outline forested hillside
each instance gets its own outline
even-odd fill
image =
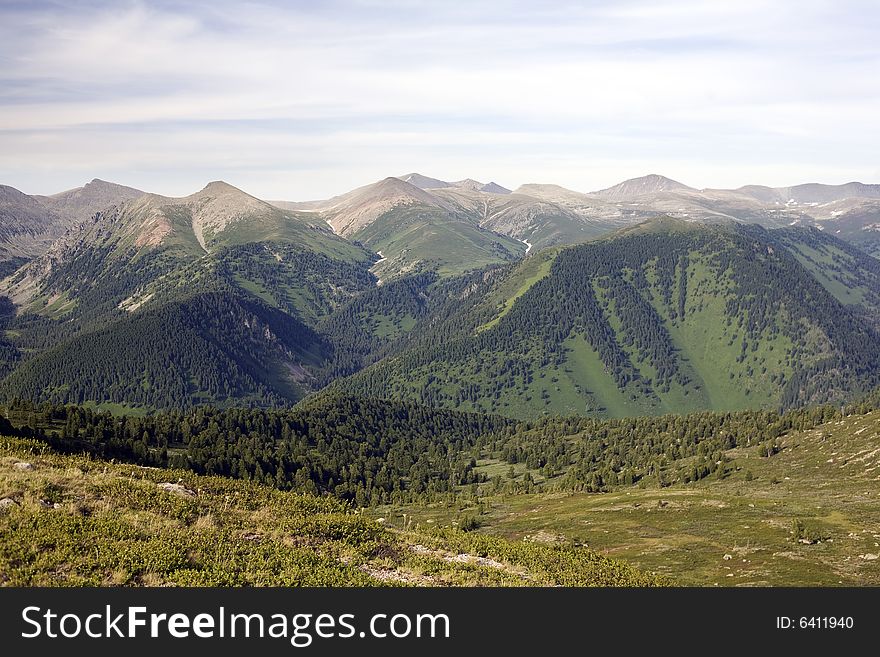
[[[204,293],[150,309],[74,337],[25,360],[0,385],[1,394],[64,403],[97,402],[144,409],[188,407],[200,403],[220,403],[224,405],[283,404],[300,399],[311,386],[307,367],[321,362],[328,347],[314,331],[292,317],[257,300],[228,291]]]
[[[662,487],[721,477],[729,470],[724,452],[739,447],[757,447],[764,457],[778,452],[779,440],[793,430],[805,430],[848,415],[869,413],[878,407],[877,394],[842,409],[829,406],[810,407],[783,412],[755,410],[730,413],[713,412],[617,419],[558,417],[525,423],[493,415],[434,409],[413,403],[339,397],[306,400],[293,409],[218,409],[206,407],[141,417],[119,416],[89,408],[13,401],[0,414],[0,431],[39,437],[63,452],[81,452],[152,466],[182,468],[200,473],[251,480],[285,490],[333,494],[362,506],[441,499],[465,491],[477,496],[501,492],[532,492],[538,490],[605,492],[643,482]]]
[[[144,411],[204,404],[273,406],[293,403],[322,388],[362,397],[409,400],[432,406],[531,418],[560,414],[614,417],[694,411],[787,407],[845,399],[874,385],[880,368],[880,265],[854,247],[815,229],[767,229],[743,225],[705,226],[665,218],[642,224],[600,241],[540,251],[515,263],[490,265],[452,277],[433,267],[387,281],[376,279],[376,255],[305,223],[289,234],[277,210],[232,189],[220,188],[269,220],[271,239],[265,225],[245,236],[252,219],[240,218],[209,238],[207,253],[191,232],[192,216],[205,216],[213,196],[199,206],[162,206],[165,218],[187,213],[158,244],[137,246],[135,236],[154,217],[136,204],[109,216],[97,216],[93,229],[107,238],[99,244],[56,253],[41,265],[36,261],[5,282],[21,294],[38,280],[37,292],[22,313],[5,313],[0,395]],[[323,246],[298,241],[299,231],[312,231]],[[364,230],[379,230],[381,218]]]
[[[65,403],[91,402],[119,409],[182,408],[205,403],[225,405],[281,405],[295,402],[317,386],[325,363],[333,358],[334,348],[314,330],[319,321],[366,290],[375,289],[376,279],[368,270],[376,256],[294,212],[280,210],[223,183],[213,183],[191,197],[175,199],[147,195],[94,214],[44,254],[3,281],[0,289],[18,303],[18,314],[4,311],[0,371],[8,376],[0,382],[0,394]]]
[[[880,320],[880,261],[852,245],[815,228],[788,228],[768,232],[766,238],[776,241],[789,251],[837,300],[876,325]]]
[[[517,281],[514,285],[477,280],[447,316],[439,317],[405,351],[339,383],[338,388],[358,395],[412,399],[435,406],[490,411],[518,417],[536,417],[549,413],[623,416],[705,409],[771,408],[837,400],[874,384],[880,371],[880,336],[863,318],[866,306],[842,303],[828,288],[844,285],[870,299],[876,296],[876,275],[870,263],[857,261],[844,249],[820,268],[806,259],[810,235],[781,237],[755,226],[706,227],[663,219],[629,230],[613,238],[545,254],[544,266],[528,263],[499,276]]]
[[[206,407],[145,417],[117,416],[87,408],[13,402],[5,412],[13,426],[24,435],[46,435],[57,449],[72,451],[87,450],[102,457],[122,459],[153,466],[185,468],[203,474],[249,479],[285,490],[330,493],[361,505],[413,498],[417,495],[453,491],[459,486],[478,482],[473,450],[483,437],[513,430],[517,423],[500,417],[432,409],[405,402],[333,398],[306,402],[293,410],[232,409],[220,410]]]

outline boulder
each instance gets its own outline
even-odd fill
[[[156,485],[163,491],[183,497],[196,497],[196,492],[178,483],[163,482]]]

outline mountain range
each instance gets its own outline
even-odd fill
[[[449,182],[414,173],[384,179],[323,201],[264,201],[219,180],[186,197],[170,198],[98,180],[54,196],[31,196],[0,186],[0,396],[96,405],[129,412],[207,404],[276,406],[294,403],[315,392],[408,400],[434,406],[494,413],[526,419],[554,413],[620,416],[709,409],[774,408],[843,400],[874,385],[880,370],[880,260],[880,186],[860,184],[698,190],[656,174],[635,179],[593,193],[581,193],[550,184],[526,184],[512,190],[470,179]]]
[[[418,269],[439,267],[455,274],[487,263],[514,260],[531,244],[535,249],[561,244],[578,243],[662,215],[694,221],[757,223],[770,228],[804,224],[826,230],[871,252],[879,244],[880,186],[854,182],[841,185],[806,184],[789,187],[745,186],[735,190],[707,189],[699,190],[656,174],[628,180],[606,189],[584,193],[549,184],[525,184],[512,191],[494,182],[484,183],[471,179],[449,182],[414,173],[384,179],[327,200],[301,202],[272,200],[262,205],[272,205],[314,228],[329,226],[336,234],[383,252],[381,270],[387,278]],[[187,198],[174,200],[96,179],[84,186],[49,196],[29,196],[11,187],[0,186],[0,263],[8,273],[28,260],[44,254],[50,245],[101,211],[148,195],[153,204],[184,205],[214,191],[214,210],[232,200],[231,213],[248,214],[245,198],[256,199],[220,181]],[[222,232],[234,215],[194,222],[196,238],[216,220]]]
[[[628,180],[606,189],[584,193],[549,184],[525,184],[511,191],[493,182],[485,184],[471,179],[449,182],[413,173],[380,181],[328,200],[303,203],[273,202],[280,207],[304,210],[318,214],[339,233],[378,247],[390,261],[382,267],[388,276],[398,271],[412,271],[413,254],[402,253],[409,245],[407,239],[395,239],[412,228],[415,222],[442,223],[461,231],[463,226],[513,238],[538,249],[550,246],[582,242],[658,216],[670,216],[688,221],[756,223],[771,228],[796,225],[816,227],[858,244],[872,253],[878,248],[878,218],[880,214],[880,186],[854,182],[841,185],[808,184],[776,188],[752,185],[733,190],[697,189],[656,174]],[[452,262],[451,267],[461,269],[461,262]],[[379,225],[371,231],[367,228],[378,221]],[[495,260],[507,257],[495,252]],[[490,243],[494,239],[481,233]]]

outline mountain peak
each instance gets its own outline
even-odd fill
[[[644,176],[627,180],[608,188],[593,193],[610,201],[627,201],[639,196],[664,192],[679,191],[697,191],[692,188],[679,182],[658,174],[649,174]]]
[[[331,204],[324,209],[333,211],[334,216],[328,221],[337,234],[348,235],[361,229],[392,208],[402,205],[419,205],[448,208],[446,204],[428,191],[400,178],[388,177],[377,182],[357,189],[344,195],[330,200]]]
[[[493,181],[491,181],[480,188],[480,191],[487,193],[500,194],[510,194],[512,191],[504,187]]]
[[[365,188],[371,194],[401,194],[418,198],[423,200],[431,195],[421,188],[407,181],[394,177],[387,177],[372,185]]]
[[[201,191],[202,192],[222,193],[233,192],[245,193],[243,191],[221,180],[216,180],[208,183]]]
[[[98,178],[94,178],[83,186],[57,193],[50,196],[33,197],[60,218],[59,229],[67,228],[77,222],[83,221],[88,219],[97,212],[122,203],[133,200],[146,194],[141,190],[107,181]]]
[[[228,203],[233,201],[237,204],[243,203],[249,206],[262,206],[269,205],[264,201],[224,181],[217,180],[210,182],[201,190],[189,196],[183,198],[178,200],[185,201],[208,198],[215,199],[219,203]]]
[[[449,182],[426,176],[415,172],[396,177],[397,179],[415,186],[423,190],[453,188],[497,194],[509,194],[511,191],[496,183],[492,182],[485,184],[476,180],[469,178],[453,182]]]
[[[75,197],[85,197],[103,194],[116,194],[126,198],[132,198],[144,194],[142,190],[111,182],[99,178],[95,178],[82,186],[59,192],[47,197],[40,197],[47,199],[54,199],[65,201]]]
[[[429,177],[415,172],[395,177],[398,179],[413,185],[422,189],[433,189],[444,188],[452,186],[450,183],[434,178]]]
[[[484,184],[480,182],[470,178],[466,178],[466,179],[454,182],[451,184],[455,187],[472,191],[481,191],[482,187],[484,187]]]

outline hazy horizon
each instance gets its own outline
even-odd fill
[[[521,2],[462,3],[415,7],[405,2],[252,3],[196,2],[180,6],[160,0],[134,2],[0,2],[0,182],[33,194],[53,194],[99,178],[171,196],[187,195],[218,178],[266,199],[303,200],[326,198],[391,175],[416,172],[450,181],[470,177],[514,189],[522,183],[552,183],[585,193],[655,172],[697,188],[736,188],[749,183],[783,187],[804,183],[879,182],[880,92],[878,88],[880,9],[871,1],[741,2],[734,6],[683,0],[658,5],[642,0],[543,7]]]
[[[325,200],[377,182],[388,177],[401,177],[412,173],[416,173],[451,183],[465,180],[469,176],[461,176],[445,179],[418,171],[409,171],[404,174],[393,176],[385,176],[364,182],[359,182],[322,197],[303,198],[264,196],[255,193],[246,187],[238,184],[233,180],[207,177],[193,188],[178,194],[168,194],[156,189],[144,188],[135,181],[120,181],[97,176],[71,187],[49,191],[32,191],[24,189],[18,190],[30,195],[39,196],[49,196],[80,188],[96,180],[137,188],[144,192],[172,198],[188,196],[199,191],[212,182],[224,182],[262,200],[271,201],[303,202]],[[838,183],[829,183],[817,180],[812,180],[788,185],[767,185],[759,180],[750,184],[781,188],[804,184],[843,185],[849,183],[880,184],[866,180],[849,180]],[[485,183],[493,182],[514,191],[522,185],[532,184],[547,185],[559,185],[554,181],[543,181],[537,180],[523,181],[514,185],[506,185],[502,182],[487,179],[478,181]],[[664,175],[652,172],[616,181],[609,187],[625,181],[650,175]],[[695,187],[698,191],[713,190],[735,190],[738,188],[712,187]],[[581,189],[566,187],[572,191],[588,194],[600,191],[600,189]],[[672,179],[678,182],[693,187],[685,180]],[[0,185],[9,185],[6,181],[0,180]]]

